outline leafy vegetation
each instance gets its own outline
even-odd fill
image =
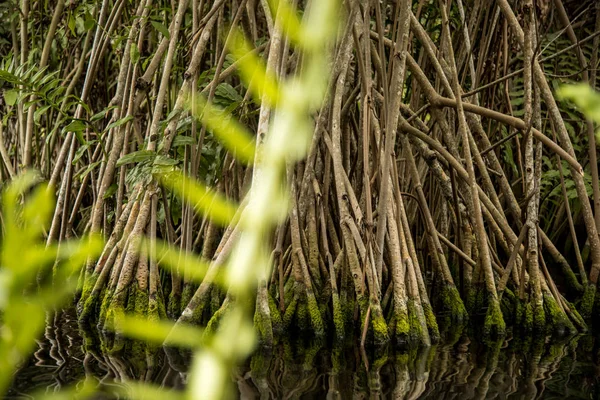
[[[188,391],[216,399],[227,395],[228,371],[259,345],[269,348],[286,336],[330,337],[336,345],[350,339],[377,346],[393,342],[400,348],[428,347],[450,334],[445,329],[469,324],[492,342],[504,337],[508,329],[526,335],[557,336],[586,331],[597,312],[596,290],[600,266],[600,187],[596,149],[598,118],[597,78],[600,12],[595,2],[556,2],[542,7],[532,0],[496,0],[490,8],[482,1],[304,1],[268,0],[99,2],[23,1],[0,6],[7,23],[0,31],[12,40],[0,42],[0,157],[0,180],[14,183],[5,190],[4,238],[40,250],[27,271],[4,303],[4,322],[21,307],[17,293],[24,290],[36,298],[32,277],[41,283],[55,282],[66,254],[83,266],[76,285],[65,285],[61,300],[72,294],[82,329],[87,332],[85,347],[108,355],[127,354],[134,365],[133,376],[143,377],[145,363],[154,363],[156,346],[165,345],[169,363],[177,364],[195,352]],[[50,189],[38,189],[17,213],[17,199],[32,183],[31,170],[38,170]],[[162,392],[153,386],[132,385],[133,397],[160,396]],[[13,271],[15,253],[8,253],[0,271]],[[56,261],[50,277],[32,270]],[[97,242],[86,237],[104,238],[97,260],[91,256]],[[35,338],[43,320],[25,328]],[[45,228],[31,228],[37,220],[49,222]],[[77,237],[89,247],[72,245]],[[562,86],[573,79],[579,86]]]

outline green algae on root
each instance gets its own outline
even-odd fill
[[[391,325],[390,329],[393,333],[393,336],[397,345],[403,345],[407,344],[410,330],[410,325],[408,319],[408,313],[405,311],[394,311],[391,321]]]
[[[213,315],[209,321],[203,334],[204,337],[210,337],[215,334],[218,328],[220,321],[227,311],[229,307],[229,301],[227,297],[226,299],[218,310]]]
[[[549,330],[557,335],[562,336],[566,334],[575,333],[576,329],[572,323],[561,309],[555,299],[550,294],[544,294],[544,307],[546,311],[547,321],[549,324]]]
[[[590,321],[593,311],[596,292],[596,284],[591,283],[586,286],[581,302],[579,310],[580,315],[586,322]]]
[[[315,336],[320,337],[324,336],[325,330],[319,306],[313,293],[310,290],[307,294],[307,311],[309,315],[312,329]]]
[[[457,323],[461,323],[466,321],[468,317],[466,309],[458,291],[455,285],[445,282],[447,283],[442,284],[440,295],[441,303],[444,310],[449,313],[449,315],[452,321]]]
[[[283,318],[283,326],[284,332],[288,332],[289,333],[290,328],[292,324],[294,315],[296,314],[296,310],[298,306],[298,297],[294,295],[291,299],[291,302],[287,303],[288,305],[286,309],[285,310]]]
[[[273,343],[273,331],[272,324],[270,316],[263,312],[257,307],[254,313],[254,317],[253,321],[254,323],[254,327],[258,334],[258,338],[259,344],[266,344],[268,345]]]
[[[388,343],[390,339],[389,337],[388,328],[382,313],[380,307],[376,307],[373,303],[371,306],[371,322],[371,328],[373,332],[373,336],[375,345],[380,346]]]
[[[546,324],[546,318],[544,309],[543,305],[539,305],[534,303],[532,307],[533,311],[533,315],[534,331],[542,333],[546,332],[547,325]]]
[[[172,291],[171,292],[168,298],[166,311],[168,316],[172,319],[176,319],[179,317],[181,309],[181,296],[176,294]]]
[[[333,317],[334,328],[335,332],[335,339],[338,341],[343,341],[345,337],[344,322],[345,318],[340,301],[339,296],[336,291],[332,295]]]
[[[491,299],[488,303],[488,308],[485,319],[484,326],[484,337],[492,339],[497,338],[504,337],[506,331],[506,327],[500,307],[497,299]]]
[[[439,342],[441,337],[438,324],[435,315],[431,306],[429,303],[423,303],[422,305],[429,333],[431,344],[435,344]]]
[[[426,343],[425,334],[420,320],[418,314],[417,306],[414,299],[409,299],[407,303],[408,317],[409,326],[408,341],[409,346],[417,346]]]
[[[272,325],[273,332],[276,337],[283,334],[283,321],[282,316],[277,306],[277,305],[270,292],[268,292],[268,302],[269,306]]]

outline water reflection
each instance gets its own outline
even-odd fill
[[[537,399],[600,399],[598,379],[600,375],[599,340],[590,336],[576,337],[560,341],[543,338],[522,340],[516,337],[493,344],[484,344],[474,339],[477,335],[460,333],[455,335],[446,335],[445,344],[426,349],[403,352],[388,348],[361,350],[354,346],[336,347],[324,342],[284,341],[271,350],[259,350],[243,365],[234,370],[231,375],[235,397],[247,399],[288,399],[311,398],[344,399]],[[107,338],[80,333],[73,312],[47,314],[44,338],[38,342],[38,350],[17,374],[7,398],[23,398],[38,390],[48,393],[85,381],[94,383],[100,389],[96,398],[116,399],[130,381],[154,382],[166,389],[178,391],[186,387],[188,356],[177,351],[167,356],[162,348],[152,348],[136,342],[126,341],[123,350],[126,357],[110,354],[102,350]]]

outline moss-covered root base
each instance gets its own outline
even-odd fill
[[[579,309],[579,312],[584,321],[589,322],[591,318],[593,311],[596,294],[597,289],[595,285],[591,283],[586,286],[581,302]]]
[[[456,286],[450,283],[444,283],[441,288],[440,295],[441,304],[444,311],[448,313],[451,320],[455,323],[465,323],[468,317],[466,309]]]
[[[177,318],[189,303],[193,296],[196,288],[192,283],[185,283],[183,287],[183,291],[182,292],[181,297],[178,302],[175,303],[174,306],[178,306],[178,312],[176,308],[172,311],[175,312],[175,319]]]
[[[229,301],[226,300],[219,309],[213,315],[209,321],[203,334],[205,338],[206,337],[211,337],[217,330],[220,322],[223,317],[227,311],[229,307]]]
[[[544,295],[544,305],[546,317],[546,321],[548,326],[548,331],[558,336],[563,336],[576,333],[577,331],[573,324],[559,306],[556,300],[550,295]]]
[[[335,340],[339,342],[343,341],[345,337],[344,322],[345,318],[344,313],[342,307],[340,303],[339,295],[336,293],[332,293],[333,318],[334,327],[335,335]]]
[[[390,342],[390,337],[388,332],[388,328],[380,307],[378,303],[372,301],[371,306],[370,327],[373,333],[373,338],[375,346],[382,346]]]
[[[434,344],[439,343],[441,338],[438,323],[432,308],[429,303],[423,303],[422,305],[424,314],[428,329],[431,343]]]
[[[101,296],[101,290],[93,290],[89,295],[81,297],[77,305],[78,318],[81,323],[86,324],[90,322],[94,316],[98,316],[99,311],[98,308],[99,300]]]
[[[409,338],[410,326],[408,316],[408,312],[404,309],[398,307],[394,312],[390,322],[390,330],[392,333],[393,341],[397,347],[407,347],[409,343]]]
[[[484,326],[484,337],[489,340],[494,340],[504,337],[506,331],[506,327],[500,307],[497,299],[490,299],[488,303],[488,308],[485,319]]]
[[[544,309],[543,304],[532,304],[533,316],[534,332],[545,334],[548,327],[546,323],[546,317]]]
[[[259,344],[264,347],[272,347],[274,339],[270,310],[266,293],[266,290],[265,290],[257,296],[256,306],[254,316],[254,326],[257,331]]]
[[[275,339],[276,338],[283,334],[283,323],[282,316],[277,306],[277,305],[270,292],[268,292],[268,299],[271,318],[272,328]]]
[[[429,333],[426,326],[425,318],[421,309],[414,299],[409,299],[407,303],[409,326],[409,333],[408,338],[410,347],[419,346],[430,346],[431,342],[430,343]]]
[[[325,329],[320,309],[315,297],[312,291],[307,291],[307,311],[309,315],[311,327],[312,327],[314,335],[317,337],[324,337],[325,333]]]
[[[282,319],[284,332],[290,333],[291,328],[295,313],[298,306],[298,296],[294,295],[291,299],[286,308]]]
[[[88,303],[92,303],[96,304],[99,293],[97,293],[95,301],[91,302],[88,300],[94,295],[93,289],[98,276],[98,274],[94,274],[86,279],[83,284],[79,299],[77,303],[76,310],[78,315],[81,322],[88,322],[92,314]]]
[[[181,295],[171,292],[168,297],[167,304],[166,313],[170,319],[177,320],[180,315],[182,310]]]
[[[257,332],[258,340],[260,346],[265,347],[269,347],[273,345],[274,338],[271,318],[270,313],[266,313],[262,312],[258,307],[254,314],[254,326]]]

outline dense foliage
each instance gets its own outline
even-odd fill
[[[40,171],[57,195],[48,229],[38,233],[50,247],[86,235],[102,235],[106,241],[98,261],[89,258],[79,280],[75,302],[81,327],[94,333],[87,346],[99,344],[102,352],[131,354],[133,359],[152,359],[154,345],[128,341],[125,336],[142,336],[140,320],[152,325],[154,343],[166,342],[171,363],[185,355],[180,346],[205,349],[196,370],[214,371],[200,382],[224,380],[216,371],[246,355],[253,343],[247,318],[251,314],[260,344],[269,347],[282,336],[299,335],[359,340],[363,345],[393,342],[399,346],[428,346],[440,340],[447,328],[470,324],[491,340],[503,337],[509,328],[525,334],[556,335],[586,331],[598,310],[595,306],[600,260],[600,188],[595,136],[598,119],[597,73],[600,38],[600,5],[593,1],[487,0],[348,0],[341,3],[334,19],[326,13],[331,2],[292,0],[71,1],[34,2],[25,0],[0,5],[0,89],[0,178],[3,184],[32,169]],[[240,349],[227,348],[236,330],[240,328]],[[572,81],[586,86],[560,87]],[[324,40],[337,32],[336,42]]]

